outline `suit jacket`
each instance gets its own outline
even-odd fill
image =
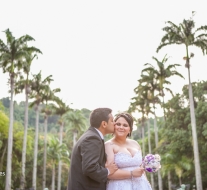
[[[106,183],[107,179],[108,171],[105,167],[106,157],[104,143],[101,138],[100,136],[94,127],[90,127],[79,139],[73,149],[72,153],[69,173],[68,186],[67,190],[105,190],[106,188]]]

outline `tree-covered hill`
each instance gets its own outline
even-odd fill
[[[19,103],[18,104],[15,100],[14,105],[14,120],[20,122],[23,126],[24,124],[24,119],[25,103],[26,102],[22,101]],[[57,132],[59,129],[58,121],[59,117],[58,115],[50,115],[48,119],[48,132]],[[28,124],[29,128],[34,128],[35,124],[35,119],[36,117],[34,108],[29,108],[28,115]],[[0,100],[5,108],[5,110],[4,110],[7,116],[9,116],[9,108],[10,102],[9,97],[7,97],[0,99]],[[89,116],[91,111],[86,108],[82,108],[81,111],[85,117],[87,121],[87,126],[89,126]],[[40,132],[44,131],[43,130],[44,120],[44,114],[42,113],[40,113],[39,121],[40,123]],[[42,107],[44,106],[43,104]]]

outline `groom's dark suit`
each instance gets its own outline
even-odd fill
[[[105,190],[106,188],[106,183],[107,179],[108,171],[105,167],[106,158],[105,151],[104,143],[101,138],[100,136],[94,127],[90,127],[80,138],[74,147],[72,153],[69,175],[68,186],[68,190]]]

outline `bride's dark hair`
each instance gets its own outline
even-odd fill
[[[126,136],[129,137],[130,137],[133,129],[133,117],[128,113],[123,112],[121,113],[120,113],[116,115],[114,120],[115,122],[121,117],[122,117],[126,120],[129,125],[130,129],[130,133]]]

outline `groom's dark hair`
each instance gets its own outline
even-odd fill
[[[94,110],[93,110],[90,115],[90,124],[92,127],[99,128],[101,124],[102,121],[108,122],[109,118],[109,115],[112,111],[112,109],[108,108],[98,108]]]

